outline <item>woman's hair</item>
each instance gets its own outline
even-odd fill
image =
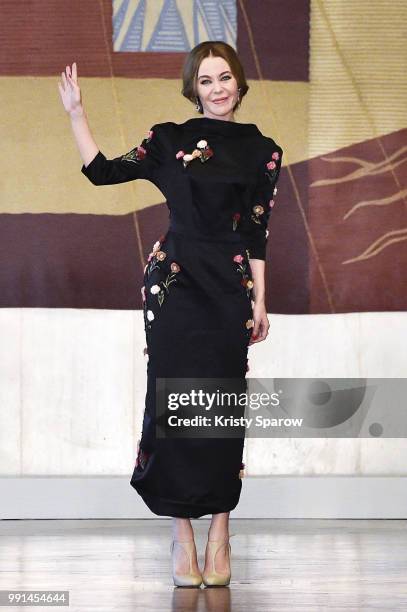
[[[240,100],[233,106],[233,112],[240,106],[241,101],[249,89],[244,73],[243,67],[234,48],[228,44],[222,41],[204,41],[193,48],[188,54],[185,59],[182,72],[183,86],[181,91],[182,95],[192,102],[196,103],[196,97],[198,97],[197,89],[198,71],[202,60],[211,55],[218,57],[222,57],[229,65],[231,71],[237,82],[237,85],[240,90]],[[199,113],[203,114],[203,108],[200,102]]]

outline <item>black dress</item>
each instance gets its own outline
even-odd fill
[[[144,320],[148,354],[146,402],[136,464],[130,482],[153,513],[162,516],[199,518],[203,515],[230,511],[235,508],[240,498],[244,437],[164,439],[156,436],[156,378],[229,378],[246,382],[248,346],[253,326],[251,297],[253,281],[249,258],[265,260],[269,218],[273,205],[283,152],[273,139],[263,136],[255,125],[198,117],[179,124],[169,122],[153,125],[141,144],[124,155],[108,161],[100,150],[87,167],[82,166],[82,171],[94,185],[120,183],[141,178],[149,180],[162,191],[169,209],[169,227],[164,236],[158,236],[146,263],[142,289]]]

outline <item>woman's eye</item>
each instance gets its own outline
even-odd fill
[[[231,78],[230,75],[224,75],[226,76],[222,77],[222,80],[225,79],[229,80]],[[201,84],[205,84],[211,81],[208,80],[210,79],[206,79],[202,81],[201,80]]]

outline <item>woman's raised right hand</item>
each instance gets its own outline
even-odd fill
[[[72,65],[72,72],[69,65],[66,66],[66,71],[61,73],[62,83],[58,81],[58,86],[62,101],[66,112],[72,115],[81,114],[83,110],[82,107],[81,93],[77,79],[77,70],[76,61]]]

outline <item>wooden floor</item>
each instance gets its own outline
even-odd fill
[[[171,523],[169,519],[145,520],[0,520],[0,589],[70,590],[70,612],[155,611],[211,612],[348,611],[384,610],[407,611],[407,522],[400,520],[231,520],[232,578],[230,587],[190,589],[173,587],[169,551],[171,539]],[[193,520],[201,570],[209,518]],[[4,609],[30,609],[10,607]]]

